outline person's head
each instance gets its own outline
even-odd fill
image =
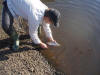
[[[59,23],[60,13],[58,10],[51,8],[47,10],[46,9],[44,16],[44,21],[47,23],[52,24],[57,27],[59,27]]]

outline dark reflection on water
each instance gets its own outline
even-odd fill
[[[48,57],[51,61],[55,63],[58,68],[65,72],[69,75],[100,75],[100,45],[99,47],[100,43],[100,0],[55,0],[57,1],[48,3],[48,6],[54,8],[58,8],[56,9],[60,10],[62,16],[61,19],[61,24],[60,28],[57,29],[53,28],[53,34],[56,40],[60,43],[61,43],[61,47],[56,48],[52,48],[51,46],[50,50],[46,51],[45,51],[42,53]]]

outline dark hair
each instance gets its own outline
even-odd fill
[[[49,17],[50,19],[54,24],[54,25],[58,27],[59,26],[59,22],[60,12],[56,9],[50,8],[52,9],[46,10],[44,15],[45,17]]]

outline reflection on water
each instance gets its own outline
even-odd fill
[[[65,72],[69,75],[100,75],[100,67],[99,69],[100,63],[100,45],[100,25],[100,0],[56,0],[55,2],[49,3],[48,4],[49,7],[56,8],[59,10],[60,10],[62,16],[61,19],[61,24],[60,28],[57,29],[53,28],[53,34],[56,40],[61,43],[61,47],[55,48],[50,48],[50,50],[44,52],[43,54],[47,56],[51,61],[55,63],[58,68]]]

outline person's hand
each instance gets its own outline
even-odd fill
[[[41,48],[46,49],[49,47],[44,43],[41,42],[40,45]]]
[[[53,42],[56,41],[52,38],[48,38],[48,42]]]
[[[50,46],[56,46],[56,47],[60,46],[60,44],[56,42],[57,41],[51,38],[48,38],[48,40],[47,44]]]

